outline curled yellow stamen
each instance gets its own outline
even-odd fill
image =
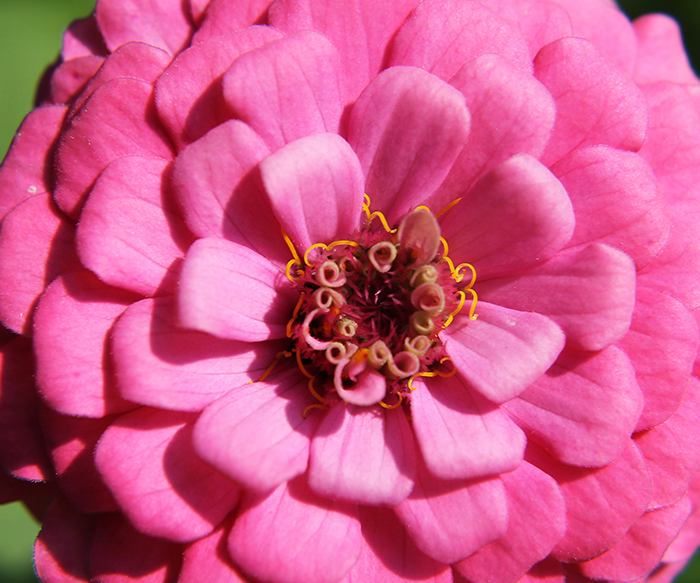
[[[378,211],[372,212],[370,210],[371,201],[369,196],[365,192],[364,197],[364,201],[362,209],[365,212],[368,226],[369,226],[374,218],[378,218],[386,232],[390,233],[394,233],[397,229],[391,229],[388,224],[385,217],[382,213]]]
[[[472,288],[467,288],[466,291],[470,292],[472,296],[472,302],[469,313],[469,318],[472,320],[476,320],[479,316],[474,313],[478,299],[477,293]]]
[[[300,269],[302,265],[301,261],[293,243],[284,230],[280,225],[281,232],[284,239],[293,257],[287,264],[285,269],[285,273],[287,277],[290,281],[294,282],[297,278],[291,275],[292,269],[294,265],[298,266],[297,271],[297,277],[303,275],[303,270]]]
[[[291,356],[291,352],[286,351],[282,351],[276,355],[275,359],[272,363],[266,370],[257,382],[261,382],[265,380],[280,361],[283,358],[287,358]],[[253,384],[253,381],[249,381],[248,385],[249,384]]]
[[[308,406],[303,410],[302,414],[302,418],[305,419],[309,410],[316,409],[320,409],[327,412],[329,411],[329,407],[325,405],[319,404],[313,404]]]
[[[291,318],[288,322],[286,328],[286,334],[289,339],[293,336],[292,327],[298,315],[302,305],[305,298],[305,294],[301,293],[298,301],[295,307]]]
[[[462,200],[461,197],[449,203],[445,208],[444,208],[435,215],[436,219],[442,215],[448,211]]]
[[[428,206],[424,205],[420,205],[414,209],[415,211],[420,210],[425,210],[432,214],[432,212]]]
[[[431,378],[438,376],[442,378],[449,378],[453,376],[457,373],[457,369],[453,368],[449,373],[445,373],[438,371],[426,371],[417,373],[409,378],[408,383],[409,389],[413,391],[418,388],[413,385],[413,381],[418,377]],[[448,356],[440,360],[440,364],[444,364],[446,362],[451,360]]]
[[[397,393],[398,399],[397,403],[393,405],[387,405],[383,400],[379,401],[379,405],[388,410],[392,410],[397,408],[400,407],[403,401],[403,397],[401,393]]]
[[[332,242],[328,246],[324,243],[316,243],[310,246],[306,251],[304,255],[304,263],[308,266],[314,265],[308,259],[310,251],[316,248],[322,248],[329,252],[331,248],[338,246],[345,246],[358,247],[359,245],[357,242],[349,240],[340,240]]]
[[[319,395],[313,387],[313,385],[315,378],[311,378],[309,381],[308,385],[308,389],[310,392],[320,403],[325,404],[325,399]]]
[[[312,380],[316,378],[308,372],[305,368],[301,361],[301,357],[299,352],[297,349],[295,352],[297,363],[303,375]]]
[[[459,295],[460,299],[459,303],[457,307],[453,312],[449,314],[444,324],[444,327],[447,328],[452,322],[455,316],[460,312],[463,307],[466,300],[466,295],[462,290],[458,290],[457,293]],[[473,314],[473,308],[472,311]]]
[[[467,269],[469,269],[472,275],[470,283],[466,286],[466,290],[472,287],[476,281],[476,271],[473,265],[466,263],[462,263],[455,268],[452,275],[456,282],[461,282],[464,278],[466,274],[462,272]]]

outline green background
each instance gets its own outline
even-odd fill
[[[4,155],[22,118],[31,107],[37,81],[45,67],[54,60],[60,47],[62,31],[73,19],[87,15],[92,9],[95,0],[0,0],[0,154]],[[16,503],[0,507],[0,583],[36,583],[31,564],[33,541],[40,527],[26,512],[20,504]],[[687,47],[696,70],[700,68],[700,0],[619,0],[619,4],[631,17],[650,12],[665,12],[674,16],[681,22]],[[696,559],[676,583],[700,583],[700,560]]]

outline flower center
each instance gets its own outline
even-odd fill
[[[381,213],[370,213],[366,203],[367,221],[354,240],[337,241],[330,244],[315,244],[305,253],[303,266],[298,258],[291,261],[287,273],[299,292],[299,300],[287,327],[301,371],[310,379],[309,388],[321,403],[327,404],[337,398],[356,405],[368,406],[378,403],[389,408],[400,405],[410,392],[410,380],[418,375],[434,376],[447,358],[439,333],[446,328],[463,306],[467,290],[472,294],[471,318],[477,297],[471,288],[475,280],[473,267],[465,263],[455,268],[447,255],[447,244],[441,236],[437,220],[427,208],[421,207],[405,215],[396,229],[390,229]],[[461,286],[464,268],[471,268],[472,278],[468,286]],[[380,218],[381,227],[372,227],[374,218]],[[290,268],[295,265],[296,276],[290,275]]]

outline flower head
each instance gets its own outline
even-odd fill
[[[606,0],[425,0],[125,1],[99,0],[94,15],[71,26],[65,36],[61,62],[49,75],[38,108],[28,115],[0,171],[0,296],[3,439],[0,461],[15,478],[2,487],[25,500],[53,497],[36,548],[37,571],[44,581],[252,581],[322,583],[370,581],[496,582],[665,580],[686,561],[697,545],[700,387],[693,371],[698,349],[698,198],[694,190],[700,165],[698,81],[688,65],[675,23],[658,14],[631,22]],[[20,481],[45,481],[32,493]]]

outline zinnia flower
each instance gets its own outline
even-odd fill
[[[39,510],[50,500],[34,557],[43,582],[203,582],[344,583],[405,581],[507,583],[670,580],[699,544],[700,386],[693,373],[699,343],[700,235],[700,86],[686,59],[676,23],[657,14],[630,21],[606,0],[210,0],[99,0],[94,15],[70,26],[59,62],[44,78],[37,108],[27,116],[0,171],[0,318],[5,327],[2,348],[2,429],[3,499],[22,498]]]

